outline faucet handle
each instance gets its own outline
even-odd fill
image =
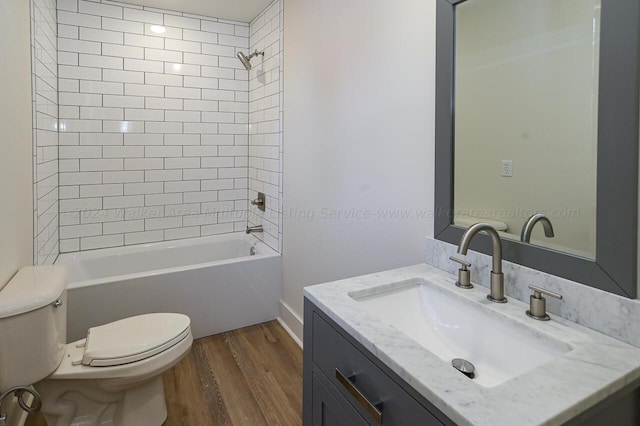
[[[458,271],[458,279],[455,284],[461,288],[467,289],[474,288],[470,281],[470,272],[468,268],[471,266],[471,263],[461,259],[451,256],[450,255],[449,259],[462,265]]]
[[[525,312],[528,316],[537,320],[546,321],[550,319],[549,315],[546,312],[546,299],[541,295],[543,294],[560,300],[563,299],[563,296],[559,294],[533,285],[528,285],[529,289],[533,290],[534,293],[530,296],[530,309]]]

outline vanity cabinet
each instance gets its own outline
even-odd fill
[[[363,347],[309,301],[305,299],[304,362],[304,410],[303,417],[305,426],[330,426],[373,425],[396,426],[413,425],[430,426],[455,425],[450,420]]]

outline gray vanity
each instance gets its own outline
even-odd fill
[[[304,425],[484,425],[488,426],[537,425],[600,425],[605,423],[631,426],[640,424],[640,349],[552,315],[551,321],[537,321],[524,314],[529,305],[511,298],[503,305],[486,300],[487,288],[460,289],[455,286],[456,276],[424,264],[305,288],[304,375]],[[471,378],[452,367],[448,355],[459,351],[477,362],[477,376]],[[425,340],[420,334],[430,334],[429,327],[437,330]],[[471,342],[467,348],[461,339]]]

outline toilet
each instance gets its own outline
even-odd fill
[[[63,266],[35,266],[22,268],[0,291],[0,393],[14,386],[34,385],[42,400],[42,411],[49,426],[86,426],[90,425],[111,426],[160,426],[165,420],[167,415],[165,398],[161,374],[174,365],[188,353],[193,341],[189,316],[173,313],[154,313],[131,317],[89,329],[86,338],[66,345],[68,271]]]

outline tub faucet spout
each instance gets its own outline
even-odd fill
[[[480,231],[485,231],[491,237],[492,243],[492,265],[490,289],[490,294],[486,297],[491,301],[501,303],[508,302],[504,295],[504,276],[502,272],[502,249],[501,240],[497,231],[490,225],[486,223],[476,223],[467,229],[461,238],[457,252],[466,256],[472,238]]]
[[[263,227],[262,225],[256,225],[258,226],[253,226],[251,227],[247,226],[246,230],[246,234],[249,234],[257,232],[264,232]]]

